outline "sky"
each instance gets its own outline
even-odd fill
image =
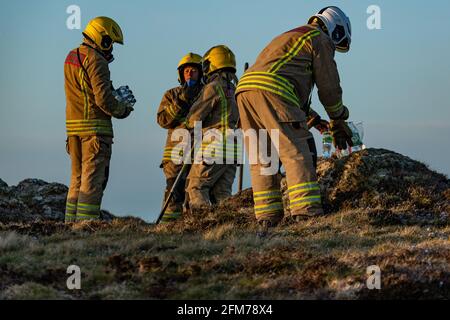
[[[165,181],[160,166],[166,133],[156,122],[156,113],[163,94],[167,89],[177,86],[177,63],[184,54],[191,51],[203,54],[212,46],[225,43],[236,53],[239,77],[246,61],[252,64],[259,53],[275,36],[306,23],[308,18],[324,6],[339,5],[351,19],[353,31],[352,48],[348,54],[336,54],[344,95],[344,102],[350,110],[352,121],[364,123],[366,147],[389,149],[426,163],[434,170],[450,176],[450,58],[450,21],[448,17],[450,2],[443,0],[417,1],[358,0],[336,1],[298,1],[241,0],[215,1],[210,0],[132,1],[55,1],[10,1],[0,0],[0,37],[1,41],[0,78],[0,178],[12,186],[27,178],[36,178],[68,185],[70,180],[70,160],[65,151],[65,102],[63,68],[66,54],[81,43],[81,30],[67,29],[66,22],[70,15],[66,11],[70,5],[78,5],[81,11],[81,29],[91,18],[102,15],[111,17],[119,23],[124,33],[125,45],[114,47],[115,60],[110,66],[114,86],[129,85],[138,100],[133,114],[126,120],[113,120],[115,135],[109,183],[101,207],[119,215],[136,215],[150,222],[155,219],[160,209]],[[381,29],[370,30],[366,25],[370,15],[366,12],[370,5],[378,5],[381,16]],[[313,106],[323,117],[327,115],[314,94]],[[247,169],[243,187],[251,187]],[[314,132],[320,152],[320,135]]]

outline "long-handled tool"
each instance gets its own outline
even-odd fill
[[[238,182],[238,190],[239,194],[241,191],[242,193],[243,183],[244,165],[243,160],[241,164],[238,164],[239,169]],[[244,70],[245,73],[249,67],[249,63],[245,63]],[[240,119],[239,117],[239,120],[236,125],[238,127],[239,127]]]
[[[184,159],[183,160],[183,165],[174,182],[167,197],[161,210],[157,220],[156,219],[156,224],[159,224],[172,198],[173,198],[174,192],[180,182],[181,178],[189,167],[191,165],[185,162],[186,158]],[[188,156],[189,156],[189,158],[194,151],[195,147],[196,146],[192,147],[191,151]]]

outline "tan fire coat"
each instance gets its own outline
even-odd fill
[[[236,93],[252,90],[264,90],[280,96],[293,106],[287,110],[277,110],[283,121],[303,121],[302,117],[297,108],[305,109],[314,84],[317,85],[319,98],[331,119],[339,117],[343,113],[342,92],[338,70],[334,58],[335,48],[331,39],[319,29],[311,25],[305,25],[282,34],[271,41],[258,57],[255,64],[248,69],[239,82]],[[307,115],[309,110],[303,110]]]

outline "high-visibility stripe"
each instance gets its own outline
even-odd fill
[[[267,191],[257,192],[253,193],[254,201],[255,201],[268,197],[277,197],[281,199],[282,198],[282,194],[280,190],[275,190],[271,191]]]
[[[336,104],[337,105],[329,106],[325,106],[327,113],[332,114],[341,113],[343,108],[343,104],[342,99],[341,101]]]
[[[318,184],[315,180],[314,182],[310,182],[302,183],[292,186],[288,188],[288,191],[294,191],[292,190],[297,189],[301,187],[312,187],[310,186],[314,187],[318,185]]]
[[[274,199],[281,199],[282,197],[278,195],[275,195],[271,196],[267,196],[254,198],[254,200],[255,202],[263,200]]]
[[[85,78],[85,74],[84,70],[86,70],[85,65],[87,64],[88,60],[88,56],[86,56],[84,61],[82,62],[84,68],[80,68],[79,72],[81,91],[83,96],[84,106],[84,119],[89,119],[89,103],[87,91],[87,87]]]
[[[300,189],[295,191],[289,192],[289,196],[293,196],[298,194],[310,191],[316,191],[320,190],[320,187],[306,187],[308,188]]]
[[[321,197],[320,195],[316,195],[314,196],[310,196],[304,197],[290,201],[290,207],[296,207],[313,203],[317,203],[321,202]]]
[[[77,212],[81,211],[86,212],[90,212],[95,213],[101,210],[99,209],[94,209],[86,208],[78,207],[77,210]]]
[[[111,120],[90,120],[87,119],[83,120],[66,120],[66,130],[68,135],[84,134],[88,134],[93,133],[91,134],[101,133],[109,135],[113,135],[113,132]]]
[[[268,193],[272,193],[279,192],[281,195],[281,191],[276,189],[272,189],[274,190],[270,190],[255,192],[253,192],[253,195],[266,195]]]
[[[320,35],[320,31],[316,30],[311,30],[313,31],[308,32],[300,37],[295,43],[289,51],[278,61],[273,65],[269,71],[269,72],[274,73],[275,73],[284,65],[294,58],[300,51],[309,39],[310,40],[319,35]]]
[[[83,120],[66,120],[66,124],[67,126],[82,125],[91,125],[102,126],[100,125],[106,126],[110,126],[111,124],[111,120],[91,119],[85,119]]]
[[[271,83],[275,83],[282,88],[287,92],[290,94],[295,95],[294,92],[294,87],[288,80],[281,76],[274,74],[266,72],[250,72],[252,73],[245,74],[241,79],[242,83],[249,79],[252,80],[258,81],[259,80],[264,81],[268,81]]]
[[[221,107],[221,124],[222,138],[226,136],[226,131],[228,127],[228,118],[227,120],[228,114],[228,109],[227,111],[228,104],[223,91],[222,87],[219,85],[215,87],[219,94]],[[227,143],[226,141],[222,141],[220,148],[223,148],[223,152],[226,152],[226,147]]]
[[[291,197],[297,194],[298,194],[311,191],[319,191],[320,189],[320,187],[318,183],[316,182],[311,182],[307,183],[304,183],[293,186],[288,189],[289,196]]]
[[[256,216],[257,215],[274,212],[278,212],[283,211],[283,206],[282,202],[276,202],[274,203],[269,204],[265,205],[257,206],[254,207],[255,211]]]
[[[179,217],[181,214],[181,212],[165,212],[164,215],[164,217]]]
[[[99,205],[90,204],[78,202],[78,206],[81,207],[95,209],[100,209],[101,206]]]
[[[271,92],[280,96],[286,99],[294,104],[300,108],[300,101],[295,93],[293,85],[286,79],[278,75],[266,72],[251,72],[244,75],[239,82],[237,88],[236,92],[242,91],[246,89],[259,89]]]
[[[86,127],[82,128],[73,128],[67,129],[67,132],[71,133],[76,132],[95,131],[93,132],[111,132],[112,134],[112,128],[100,127]]]

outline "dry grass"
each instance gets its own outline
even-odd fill
[[[231,222],[210,224],[212,220],[197,223],[201,228],[194,232],[192,221],[184,226],[182,222],[171,226],[151,226],[134,219],[114,220],[111,224],[99,223],[78,225],[71,227],[41,225],[42,235],[37,226],[28,225],[16,226],[0,225],[0,239],[0,297],[4,299],[128,299],[364,299],[450,298],[450,228],[448,224],[408,225],[379,223],[364,211],[348,211],[319,218],[300,224],[287,223],[275,229],[267,239],[260,239],[255,234],[255,226],[251,223],[242,228]],[[69,291],[66,287],[66,268],[71,264],[80,265],[82,272],[82,291]],[[366,289],[366,267],[377,264],[382,269],[382,288],[379,292]]]

